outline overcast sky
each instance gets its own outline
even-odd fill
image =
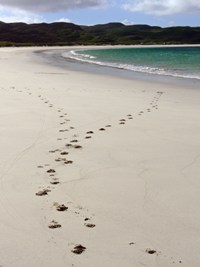
[[[123,0],[73,0],[75,1],[67,0],[0,0],[0,21],[9,22],[22,22],[31,23],[63,21],[75,23],[75,24],[88,25],[111,22],[121,22],[125,24],[140,24],[159,25],[164,27],[181,25],[196,26],[200,26],[200,0]]]

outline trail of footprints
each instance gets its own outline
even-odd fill
[[[56,163],[59,163],[65,166],[73,164],[73,160],[68,158],[70,154],[70,149],[80,150],[83,148],[79,141],[75,132],[75,127],[71,125],[71,121],[67,113],[61,108],[56,108],[53,103],[41,94],[37,95],[37,96],[41,102],[42,102],[50,108],[54,108],[57,113],[59,118],[59,122],[61,129],[58,130],[58,134],[63,136],[57,138],[58,141],[62,141],[70,137],[65,135],[72,131],[74,132],[73,137],[75,137],[63,146],[48,151],[51,154],[55,155],[54,159]],[[47,164],[42,165],[38,165],[37,168],[43,170],[49,175],[50,186],[46,188],[40,188],[38,192],[35,193],[35,195],[40,197],[49,195],[54,188],[55,190],[55,186],[60,184],[59,178],[57,177],[55,168],[50,166]],[[139,111],[137,114],[128,114],[123,118],[119,119],[117,123],[119,125],[125,125],[129,121],[133,120],[135,116],[140,116],[158,109],[159,101],[164,92],[158,90],[150,103],[148,109]],[[88,140],[92,139],[97,131],[102,132],[107,130],[113,126],[108,124],[95,130],[88,130],[82,140],[84,139]],[[57,212],[68,212],[69,208],[67,204],[61,203],[55,203],[54,206]],[[72,253],[77,254],[82,254],[86,249],[86,247],[80,244],[76,244],[71,250]],[[91,229],[97,226],[91,221],[92,217],[83,216],[84,218],[84,226]],[[54,219],[48,223],[49,229],[55,229],[62,228],[62,225]],[[19,90],[14,87],[10,87],[17,92],[24,92],[31,96],[32,94],[28,88],[24,90]],[[149,254],[160,254],[156,250],[148,248],[144,251]],[[80,214],[80,210],[82,209],[81,207],[78,211],[73,212],[76,214]],[[135,242],[130,242],[129,245],[135,245]],[[180,260],[179,263],[183,263]],[[175,261],[172,262],[175,263]]]
[[[63,147],[54,149],[49,151],[49,153],[56,154],[60,155],[55,157],[55,162],[59,162],[64,165],[73,164],[73,160],[67,158],[70,153],[70,149],[82,149],[82,145],[80,145],[80,141],[76,138],[78,136],[74,133],[74,139],[71,139],[70,142],[66,143],[64,149]],[[62,141],[60,140],[67,139],[64,134],[75,129],[73,126],[69,126],[70,120],[67,113],[60,107],[57,111],[60,122],[61,129],[59,129],[59,134],[63,134],[62,137],[56,139]],[[157,92],[155,96],[152,100],[149,108],[145,111],[150,112],[154,109],[158,109],[158,104],[159,100],[163,93],[164,92]],[[58,178],[56,176],[55,178],[56,172],[55,168],[50,168],[45,171],[49,174],[50,180],[50,184],[54,185],[58,185],[60,183]],[[82,245],[77,243],[71,251],[76,254],[80,254],[84,252],[87,248]],[[121,125],[125,125],[128,120],[133,120],[133,114],[126,114],[125,118],[119,119],[118,124]],[[56,210],[59,212],[66,212],[69,208],[65,204],[61,203],[56,205]],[[48,226],[51,229],[55,229],[63,227],[60,223],[53,219]],[[45,188],[40,190],[35,194],[38,196],[44,196],[48,195],[51,191],[49,188]],[[86,217],[84,220],[84,225],[89,228],[94,228],[97,226],[91,222],[91,219]],[[88,130],[85,134],[84,139],[92,139],[95,134],[94,130]],[[55,106],[41,95],[37,95],[44,103],[49,105],[49,109]],[[109,124],[100,128],[96,131],[103,132],[109,128],[113,126]],[[137,115],[141,116],[146,112],[141,110]],[[148,254],[155,254],[150,252],[155,250],[148,250]],[[42,168],[42,166],[38,166],[38,168]]]

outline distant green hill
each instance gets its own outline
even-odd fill
[[[13,23],[6,23],[0,22],[0,46],[13,46],[48,45],[96,45],[111,44],[115,45],[120,44],[128,45],[141,44],[200,44],[200,27],[174,27],[164,28],[146,25],[131,25],[127,26],[120,23],[113,23],[91,26],[81,26],[70,23],[53,23],[49,24],[45,23],[37,24]]]

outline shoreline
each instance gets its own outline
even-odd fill
[[[199,189],[199,150],[200,146],[199,109],[200,90],[184,85],[128,79],[124,77],[79,71],[53,63],[33,54],[35,50],[40,52],[41,48],[0,49],[1,84],[0,89],[1,118],[0,159],[1,163],[0,178],[0,212],[1,216],[0,265],[8,267],[53,267],[57,266],[92,267],[136,267],[143,266],[154,267],[158,265],[164,267],[174,266],[199,267],[200,257],[198,251],[200,244],[199,238],[200,228],[199,224],[200,216],[196,208],[200,205]]]
[[[64,69],[68,69],[74,71],[84,72],[94,74],[106,75],[116,77],[120,77],[126,79],[148,82],[161,83],[165,83],[171,85],[176,85],[187,88],[188,87],[196,88],[198,89],[200,85],[200,81],[199,79],[184,77],[173,76],[169,74],[167,75],[149,73],[118,68],[113,67],[104,65],[94,64],[96,63],[85,62],[70,58],[64,57],[63,58],[62,53],[72,50],[76,51],[96,49],[107,49],[111,48],[113,49],[130,47],[133,48],[140,48],[144,47],[144,46],[103,46],[99,47],[93,46],[87,47],[76,47],[72,47],[64,49],[52,50],[46,50],[49,52],[41,51],[38,52],[46,61],[48,63]],[[186,45],[172,45],[170,46],[163,46],[166,47],[191,47]],[[162,46],[158,46],[146,46],[145,47],[164,47]]]

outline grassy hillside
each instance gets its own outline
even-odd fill
[[[190,44],[200,44],[200,27],[174,27],[164,28],[145,25],[134,25],[126,26],[120,23],[113,23],[91,26],[81,26],[70,23],[53,23],[49,24],[45,23],[37,24],[13,23],[6,23],[0,22],[0,46],[9,46],[48,45],[72,45],[81,44],[85,45],[120,44]]]

